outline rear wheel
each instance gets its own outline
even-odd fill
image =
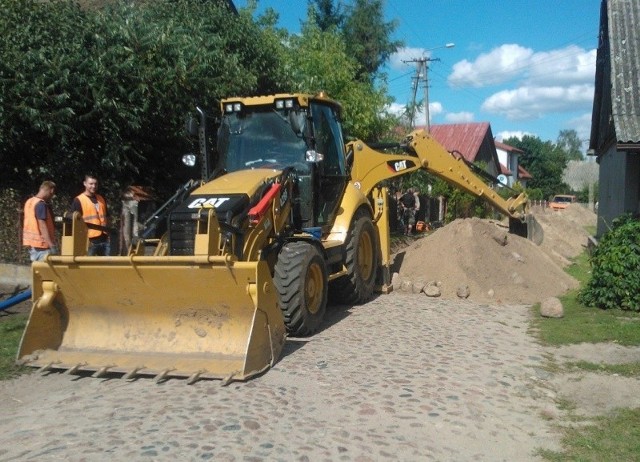
[[[287,330],[292,336],[305,336],[310,335],[318,329],[323,319],[326,310],[328,286],[327,277],[327,270],[324,258],[316,247],[306,242],[290,242],[283,246],[278,256],[274,271],[274,284],[278,292]]]
[[[350,229],[345,246],[345,266],[347,270],[346,275],[333,281],[330,287],[330,297],[333,303],[354,304],[363,303],[369,300],[373,295],[378,264],[377,240],[374,226],[369,216],[361,214],[355,218]]]

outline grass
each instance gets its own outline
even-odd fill
[[[564,318],[543,318],[537,315],[533,324],[543,344],[556,346],[580,343],[614,342],[621,345],[630,346],[640,345],[640,313],[618,310],[604,310],[584,306],[577,301],[578,289],[560,297],[564,308]],[[640,460],[640,409],[620,409],[611,414],[592,419],[586,427],[582,421],[576,427],[566,426],[561,428],[563,450],[559,452],[544,450],[538,454],[545,459],[551,461],[625,461]],[[640,362],[610,365],[580,361],[564,364],[559,372],[571,368],[601,373],[616,374],[627,377],[640,377]],[[581,255],[567,268],[567,272],[579,281],[582,287],[588,282],[590,275],[588,256],[586,252]],[[539,305],[533,308],[539,313]],[[549,361],[552,367],[556,363]]]
[[[556,462],[577,461],[591,461],[595,462],[606,461],[636,461],[640,459],[640,410],[619,409],[609,416],[596,418],[594,425],[573,427],[564,429],[562,443],[565,450],[561,452],[549,451],[541,451],[540,455],[547,460]]]
[[[640,362],[627,363],[623,364],[596,364],[585,361],[579,361],[577,362],[570,362],[566,363],[566,367],[571,368],[575,368],[591,372],[598,372],[611,374],[615,374],[626,377],[640,377]]]
[[[640,345],[640,313],[620,310],[603,310],[582,305],[577,299],[578,290],[574,290],[560,297],[564,308],[564,318],[546,318],[536,317],[534,324],[543,343],[555,346],[585,342],[589,343],[612,342],[627,346],[633,346]],[[581,286],[588,281],[590,274],[590,267],[586,253],[580,256],[567,268],[567,272],[579,281]],[[533,308],[539,312],[539,304]]]
[[[21,315],[13,315],[5,319],[0,320],[0,380],[5,380],[16,376],[23,372],[24,368],[17,366],[15,363],[16,356],[20,340],[26,324],[28,316],[23,314]]]

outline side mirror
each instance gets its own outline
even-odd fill
[[[186,121],[185,125],[185,129],[188,134],[193,137],[194,137],[198,136],[199,126],[197,119],[192,116],[189,116]]]

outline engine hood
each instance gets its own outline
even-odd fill
[[[268,183],[282,174],[282,170],[262,169],[252,169],[232,172],[221,176],[203,185],[192,192],[192,195],[213,195],[236,194],[245,194],[251,197]]]
[[[174,215],[187,212],[192,213],[202,208],[214,208],[220,217],[233,217],[245,210],[260,199],[266,187],[282,174],[281,170],[259,169],[230,172],[199,187],[192,192],[187,200],[175,209]]]

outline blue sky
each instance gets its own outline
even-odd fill
[[[392,57],[386,68],[389,92],[395,98],[394,111],[411,101],[416,65],[402,62],[425,57],[440,60],[429,62],[428,76],[431,123],[490,122],[493,134],[499,139],[526,134],[538,136],[543,140],[555,141],[561,129],[575,129],[585,144],[589,139],[599,21],[600,0],[384,0],[386,19],[399,21],[393,39],[404,41],[406,47]],[[279,25],[294,33],[300,31],[300,22],[306,19],[307,0],[258,0],[258,13],[271,6],[279,15]],[[425,125],[424,114],[418,114],[416,124]],[[234,0],[238,8],[245,7],[247,0]],[[417,98],[424,98],[424,91],[421,82]],[[453,48],[442,47],[448,43],[455,43]]]

